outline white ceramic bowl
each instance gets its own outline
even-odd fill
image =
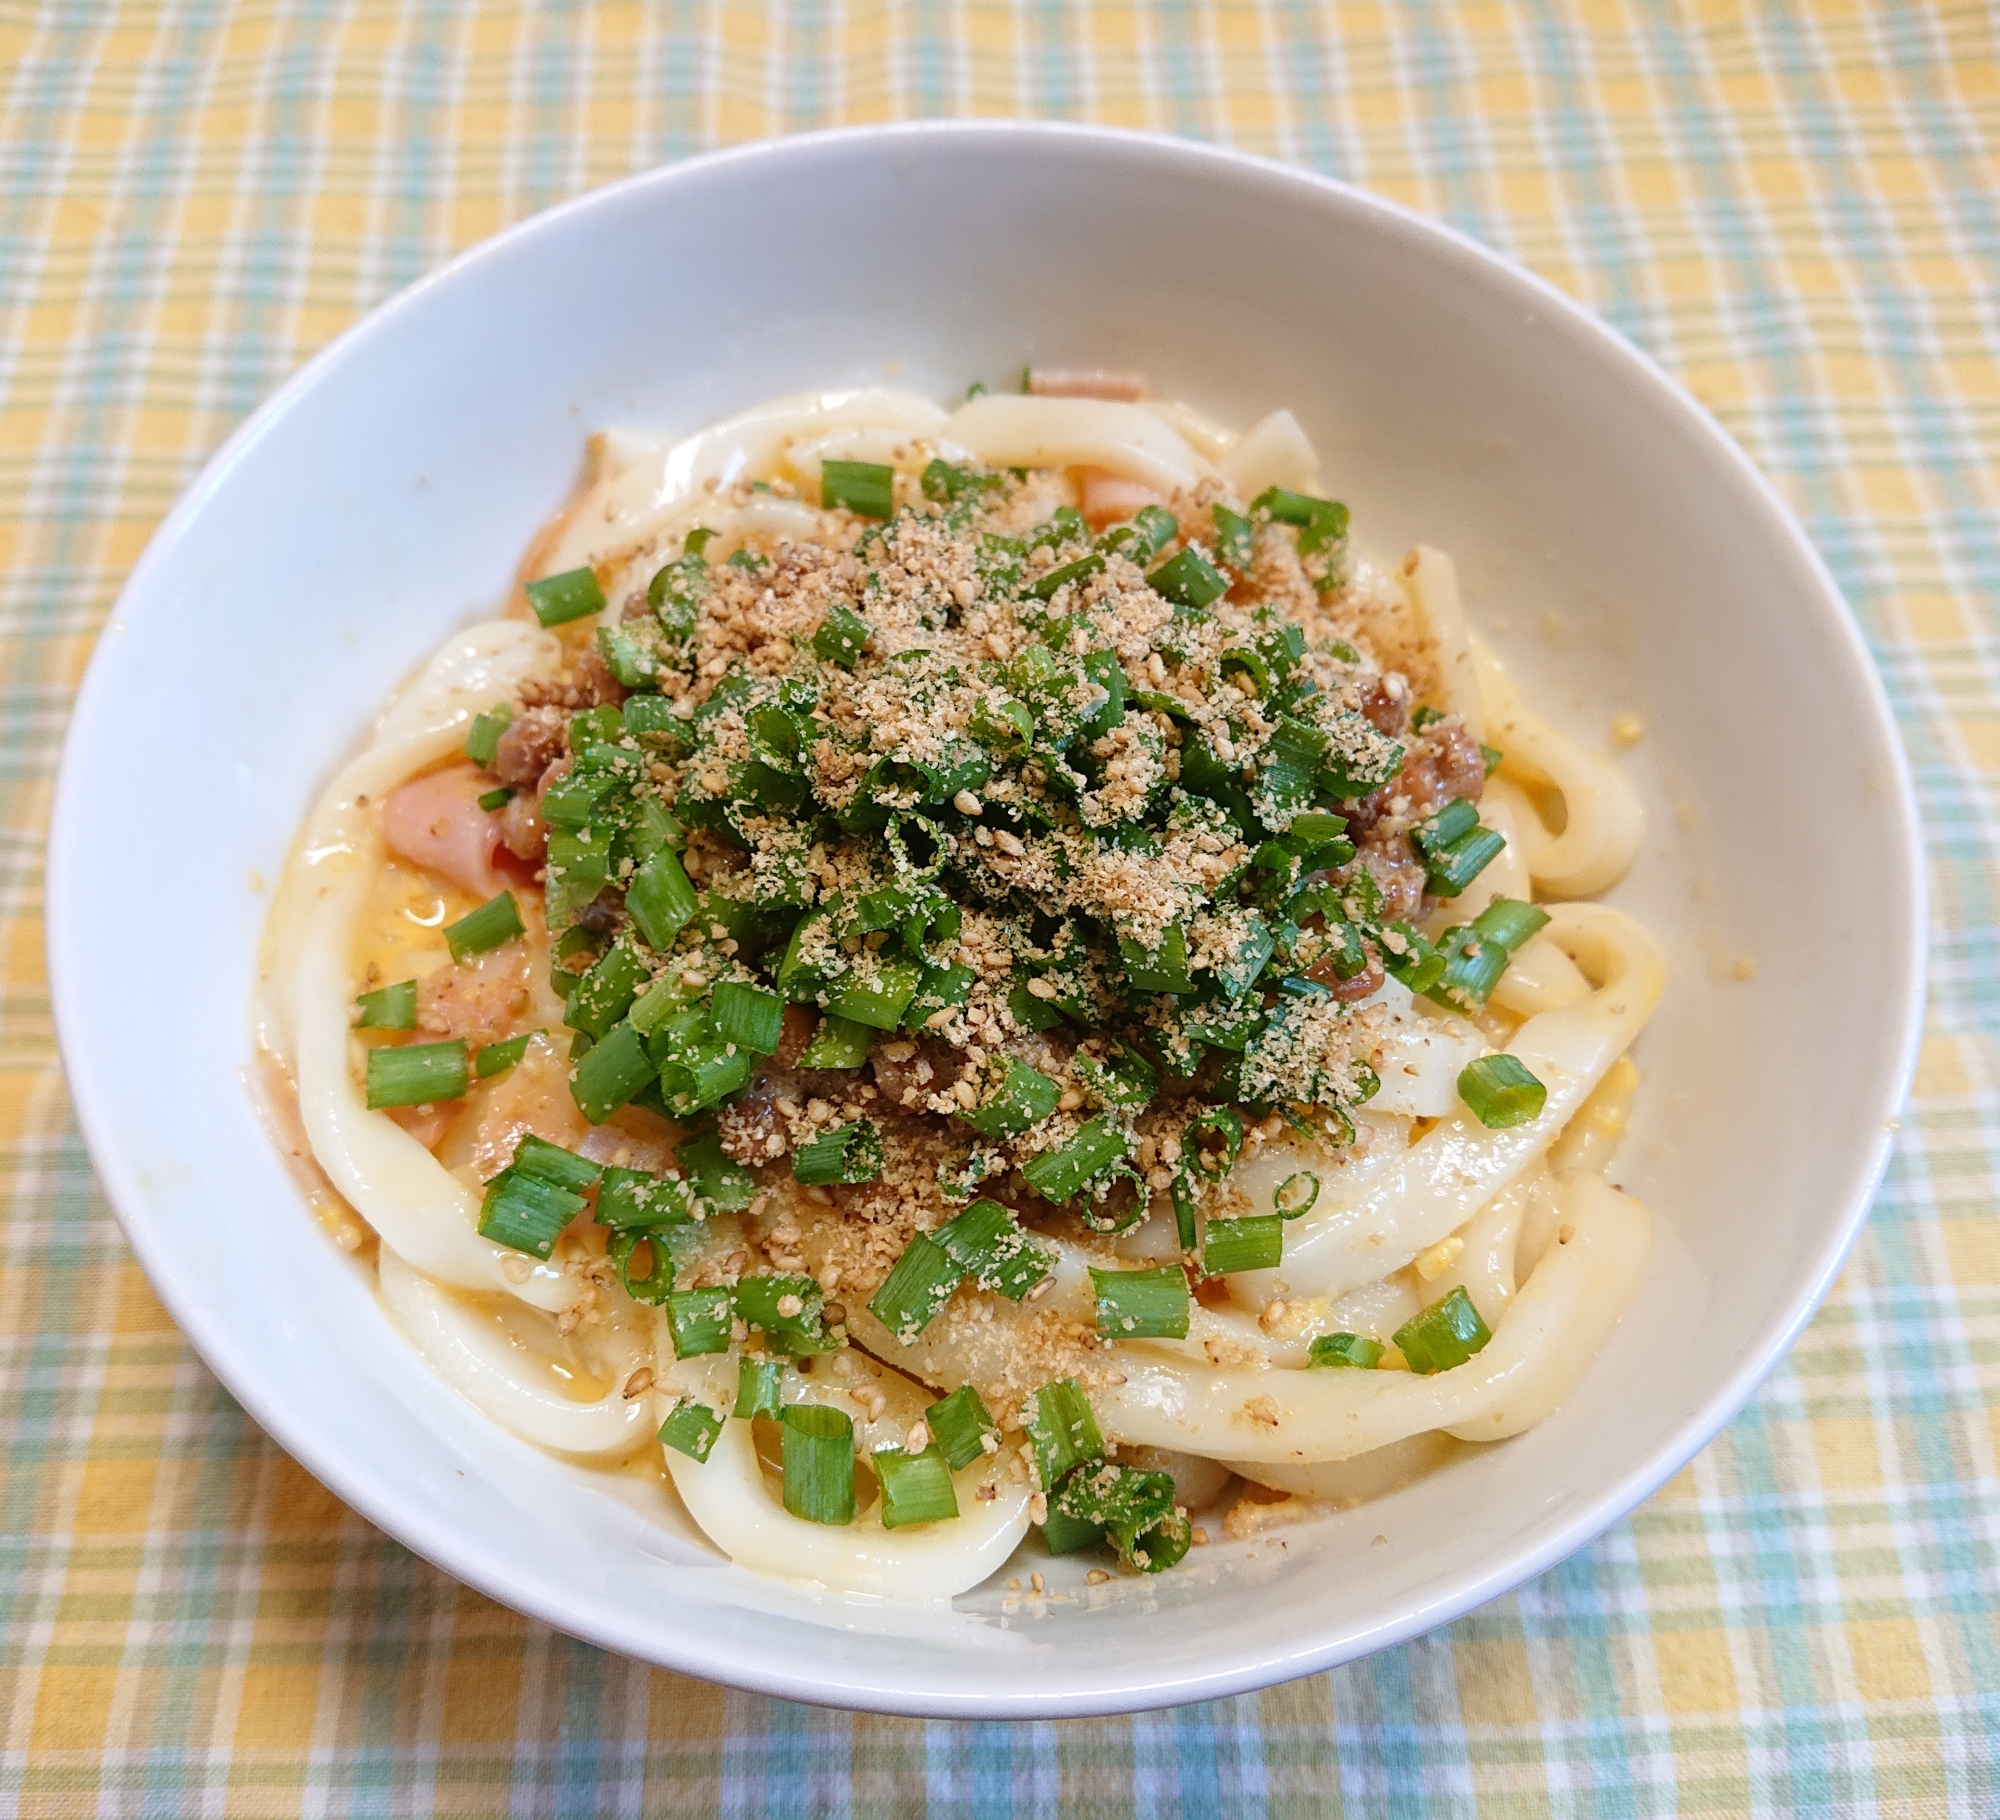
[[[1251,1689],[1390,1645],[1477,1606],[1585,1544],[1678,1469],[1741,1405],[1821,1300],[1865,1214],[1912,1061],[1920,996],[1921,870],[1911,795],[1882,693],[1828,576],[1772,491],[1714,424],[1631,348],[1566,298],[1446,230],[1335,183],[1183,142],[1005,123],[879,129],[784,141],[657,170],[509,230],[392,302],[311,363],[235,435],[159,531],[114,611],[80,698],[61,775],[49,872],[50,954],[62,1049],[91,1152],[148,1277],[209,1365],[274,1437],[343,1498],[424,1556],[504,1602],[608,1648],[704,1676],[807,1700],[911,1713],[1050,1716],[1138,1708]],[[1544,1425],[1402,1493],[1260,1546],[1213,1546],[1170,1575],[1007,1615],[995,1589],[942,1609],[868,1609],[751,1578],[722,1562],[669,1507],[531,1451],[461,1402],[391,1330],[366,1280],[316,1229],[260,1129],[240,1082],[264,898],[309,800],[392,686],[452,629],[493,609],[529,534],[566,495],[590,428],[612,422],[687,428],[774,393],[891,376],[947,396],[1033,361],[1130,366],[1231,422],[1288,403],[1314,434],[1363,547],[1392,556],[1420,537],[1457,553],[1473,609],[1558,723],[1599,744],[1614,710],[1641,712],[1649,732],[1631,758],[1653,815],[1646,853],[1614,897],[1666,936],[1676,972],[1637,1056],[1647,1079],[1618,1175],[1654,1209],[1661,1240],[1647,1288],[1568,1405]]]

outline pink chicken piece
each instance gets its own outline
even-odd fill
[[[1146,506],[1164,506],[1166,502],[1157,491],[1105,469],[1086,468],[1080,470],[1082,514],[1095,530],[1130,519]]]
[[[1027,389],[1031,395],[1073,398],[1091,398],[1115,402],[1138,403],[1148,396],[1148,383],[1144,374],[1127,370],[1084,368],[1031,369],[1027,377]]]
[[[393,853],[448,879],[481,898],[490,898],[503,887],[493,863],[503,839],[499,813],[480,808],[476,799],[488,787],[481,772],[469,765],[457,765],[410,780],[395,790],[383,804],[382,838]]]

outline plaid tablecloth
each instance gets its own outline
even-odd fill
[[[434,0],[260,0],[242,5],[0,1],[0,1155],[7,1196],[0,1256],[0,1814],[942,1814],[1482,1816],[1965,1816],[2000,1814],[2000,1228],[1993,1189],[2000,1160],[2000,643],[2000,47],[1983,4],[1731,4],[1729,0],[1249,0],[1092,6],[947,0],[535,5]],[[361,311],[500,226],[598,182],[709,146],[832,123],[943,113],[1064,115],[1216,138],[1339,174],[1456,223],[1585,299],[1683,378],[1776,478],[1833,566],[1889,683],[1928,813],[1936,962],[1923,1066],[1895,1168],[1839,1291],[1746,1415],[1633,1519],[1521,1592],[1403,1649],[1262,1695],[1127,1720],[1006,1726],[871,1720],[735,1694],[603,1656],[464,1591],[338,1505],[252,1426],[194,1358],[128,1259],[75,1131],[52,1041],[42,962],[41,847],[65,710],[115,590],[173,497],[252,404]]]

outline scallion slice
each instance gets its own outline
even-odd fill
[[[371,1111],[459,1099],[467,1090],[469,1070],[467,1045],[461,1038],[424,1044],[372,1048],[367,1055],[366,1104]]]
[[[585,1031],[594,1038],[602,1037],[631,1009],[635,996],[648,979],[647,965],[629,939],[620,939],[593,963],[569,993],[564,1022],[570,1028]]]
[[[444,928],[443,933],[454,962],[462,962],[470,957],[494,949],[524,933],[524,928],[514,896],[510,890],[504,890],[475,910]]]
[[[519,1063],[525,1054],[529,1044],[540,1031],[531,1031],[479,1049],[474,1060],[474,1072],[476,1077],[483,1080],[505,1072]]]
[[[545,1260],[549,1256],[556,1238],[588,1206],[584,1197],[553,1182],[509,1168],[500,1172],[485,1187],[477,1231],[487,1239]]]
[[[527,1131],[517,1142],[510,1166],[513,1170],[577,1193],[598,1183],[603,1175],[603,1167],[592,1161]]]
[[[940,1448],[934,1445],[914,1454],[898,1449],[882,1449],[871,1456],[871,1463],[878,1477],[882,1495],[881,1522],[886,1530],[917,1524],[958,1519],[959,1513],[949,1467]]]
[[[1350,1332],[1336,1332],[1315,1337],[1310,1345],[1309,1362],[1310,1367],[1372,1369],[1377,1366],[1385,1350],[1381,1343],[1370,1337]]]
[[[675,1405],[658,1432],[659,1442],[704,1464],[722,1428],[722,1418],[705,1404],[692,1397],[683,1397]]]
[[[1068,584],[1086,579],[1101,571],[1106,563],[1102,552],[1093,552],[1078,559],[1051,570],[1032,584],[1029,591],[1035,599],[1046,602]]]
[[[1086,1122],[1065,1146],[1035,1156],[1022,1166],[1022,1175],[1039,1194],[1052,1202],[1067,1202],[1124,1159],[1129,1143],[1123,1133],[1103,1119]]]
[[[582,567],[528,583],[525,592],[540,624],[549,628],[602,611],[606,603],[601,587],[591,569]]]
[[[828,999],[826,1009],[839,1016],[884,1031],[896,1029],[922,981],[923,968],[914,961],[896,960],[878,963],[872,975],[850,974]]]
[[[1272,1203],[1275,1212],[1286,1221],[1300,1217],[1316,1205],[1322,1181],[1316,1172],[1305,1170],[1286,1177],[1274,1191]]]
[[[1273,485],[1251,502],[1251,513],[1265,512],[1276,521],[1293,525],[1301,530],[1296,546],[1300,555],[1310,555],[1327,544],[1345,538],[1349,521],[1349,509],[1344,503],[1303,494]]]
[[[1428,1307],[1397,1330],[1392,1339],[1413,1372],[1428,1375],[1458,1367],[1484,1348],[1493,1337],[1462,1285],[1440,1301]]]
[[[663,1229],[634,1228],[614,1232],[608,1242],[607,1255],[627,1292],[638,1302],[657,1306],[673,1291],[676,1279],[674,1260]],[[633,1262],[642,1249],[648,1265],[643,1274],[634,1275]]]
[[[661,846],[634,872],[627,886],[626,908],[648,944],[658,952],[667,952],[680,931],[693,917],[698,906],[697,896],[678,855],[669,846]]]
[[[642,1039],[629,1022],[620,1022],[591,1047],[572,1071],[571,1090],[575,1103],[590,1123],[601,1124],[638,1094],[658,1075]]]
[[[495,811],[505,807],[512,799],[515,793],[511,787],[502,785],[477,797],[476,801],[479,808],[486,811]]]
[[[1151,559],[1179,534],[1179,525],[1172,513],[1162,506],[1146,505],[1130,520],[1107,531],[1097,540],[1100,549],[1121,554],[1140,566]],[[1227,508],[1218,508],[1218,525],[1221,511]]]
[[[903,1344],[912,1344],[947,1303],[965,1271],[963,1266],[940,1246],[932,1234],[916,1233],[868,1304],[869,1311]]]
[[[823,1332],[823,1291],[815,1278],[801,1274],[768,1274],[740,1278],[732,1294],[735,1313],[750,1329],[764,1332],[773,1350],[789,1357],[834,1350],[839,1346]]]
[[[1042,1386],[1023,1404],[1022,1421],[1038,1471],[1041,1488],[1052,1492],[1076,1465],[1103,1457],[1104,1442],[1087,1398],[1075,1379],[1065,1378]]]
[[[1220,1181],[1229,1174],[1241,1152],[1245,1134],[1242,1118],[1230,1107],[1215,1107],[1199,1115],[1184,1128],[1181,1140],[1183,1158],[1196,1173],[1210,1181]]]
[[[716,1033],[722,1040],[763,1055],[774,1055],[779,1045],[784,1009],[783,1002],[773,994],[738,981],[724,980],[715,986],[712,997],[712,1014]]]
[[[740,1361],[738,1387],[733,1413],[737,1418],[748,1419],[761,1416],[777,1419],[782,1415],[782,1389],[784,1362],[776,1358],[747,1356]]]
[[[1103,1525],[1072,1518],[1051,1503],[1041,1527],[1044,1544],[1050,1554],[1059,1556],[1097,1545],[1107,1539]]]
[[[821,471],[821,501],[823,508],[832,509],[843,506],[858,516],[884,520],[893,515],[895,470],[884,464],[832,459],[823,461]]]
[[[1191,1299],[1185,1274],[1177,1263],[1139,1270],[1089,1270],[1095,1292],[1097,1332],[1105,1339],[1186,1338]]]
[[[867,1061],[874,1033],[870,1027],[832,1014],[823,1015],[813,1036],[799,1060],[801,1069],[857,1069]]]
[[[1234,1272],[1277,1267],[1281,1259],[1284,1220],[1274,1215],[1208,1221],[1203,1243],[1202,1262],[1205,1271],[1218,1275]]]
[[[1192,1540],[1185,1517],[1177,1508],[1174,1480],[1166,1473],[1100,1462],[1073,1472],[1050,1501],[1050,1511],[1074,1524],[1100,1526],[1129,1565],[1146,1572],[1158,1572],[1180,1560]]]
[[[636,1229],[688,1224],[694,1219],[691,1186],[685,1181],[630,1168],[606,1167],[602,1174],[596,1212],[597,1224],[616,1229]]]
[[[1189,544],[1175,556],[1148,575],[1147,581],[1155,591],[1179,606],[1195,610],[1204,609],[1227,592],[1231,584],[1207,559],[1198,547]]]
[[[864,652],[873,632],[867,621],[843,605],[835,604],[827,613],[812,640],[813,651],[824,661],[851,670]]]
[[[1024,1231],[1007,1208],[987,1198],[974,1201],[932,1235],[938,1246],[981,1286],[1018,1303],[1055,1269],[1053,1254]]]
[[[664,1302],[676,1357],[683,1359],[728,1351],[735,1313],[730,1290],[718,1287],[672,1292]]]
[[[359,996],[355,1002],[358,1008],[357,1028],[399,1031],[415,1030],[417,1021],[418,984],[412,979],[377,989]]]
[[[861,1119],[827,1128],[793,1155],[793,1172],[796,1180],[807,1185],[852,1184],[875,1179],[881,1172],[885,1158],[880,1135],[872,1120]]]
[[[988,1073],[986,1088],[975,1107],[957,1112],[954,1116],[983,1137],[995,1139],[1019,1135],[1056,1110],[1062,1090],[1049,1076],[1011,1057],[1001,1057],[998,1071]]]
[[[853,1421],[845,1412],[818,1404],[806,1403],[789,1405],[782,1416],[782,1470],[784,1507],[789,1514],[807,1521],[832,1525],[851,1524],[855,1513]]]
[[[469,728],[464,748],[466,755],[483,768],[491,768],[497,755],[498,740],[511,722],[513,711],[511,705],[501,704],[473,718]]]
[[[1514,1056],[1502,1053],[1479,1058],[1463,1068],[1458,1080],[1458,1095],[1487,1129],[1508,1129],[1530,1122],[1541,1114],[1547,1102],[1547,1087]]]
[[[738,1212],[748,1208],[757,1195],[756,1183],[747,1170],[722,1151],[719,1133],[712,1130],[696,1138],[683,1140],[674,1150],[677,1164],[699,1198],[715,1212]]]
[[[1217,555],[1223,564],[1239,571],[1247,569],[1252,561],[1254,530],[1251,520],[1218,502],[1213,508]]]
[[[959,1471],[990,1452],[997,1451],[1000,1430],[973,1384],[966,1383],[929,1407],[924,1418],[932,1436],[952,1471]]]

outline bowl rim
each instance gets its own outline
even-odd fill
[[[1925,1001],[1927,880],[1914,782],[1882,677],[1828,567],[1773,484],[1722,426],[1656,361],[1583,303],[1460,229],[1342,180],[1228,147],[1156,133],[1056,121],[952,119],[851,126],[752,142],[654,166],[565,200],[475,244],[358,318],[282,383],[229,435],[159,524],[105,619],[74,704],[53,799],[46,869],[47,959],[58,1047],[79,1127],[128,1245],[179,1329],[236,1401],[286,1451],[349,1506],[426,1561],[508,1607],[610,1651],[773,1697],[901,1715],[970,1718],[1080,1717],[1147,1710],[1248,1692],[1356,1659],[1451,1621],[1555,1566],[1636,1508],[1732,1421],[1823,1303],[1858,1236],[1886,1170],[1916,1065]],[[912,150],[945,139],[1066,147],[1079,156],[1149,157],[1171,167],[1225,172],[1238,182],[1355,211],[1378,230],[1473,266],[1596,343],[1731,472],[1817,586],[1813,611],[1861,686],[1869,734],[1891,780],[1886,807],[1895,834],[1892,950],[1878,957],[1902,975],[1900,1026],[1886,1073],[1880,1132],[1849,1168],[1837,1220],[1828,1222],[1802,1289],[1714,1393],[1657,1441],[1643,1462],[1600,1490],[1563,1523],[1426,1598],[1329,1641],[1239,1650],[1213,1663],[1108,1681],[1077,1673],[988,1696],[930,1692],[836,1663],[800,1668],[713,1634],[698,1639],[645,1630],[608,1608],[580,1618],[551,1587],[521,1584],[512,1563],[402,1505],[393,1487],[316,1434],[203,1307],[199,1275],[148,1230],[148,1192],[107,1113],[94,1055],[83,1039],[88,958],[67,935],[88,844],[76,814],[81,752],[116,730],[105,719],[122,642],[103,634],[160,605],[152,586],[193,523],[284,414],[337,377],[381,328],[553,225],[642,191],[668,191],[726,167],[774,166],[866,142]]]

